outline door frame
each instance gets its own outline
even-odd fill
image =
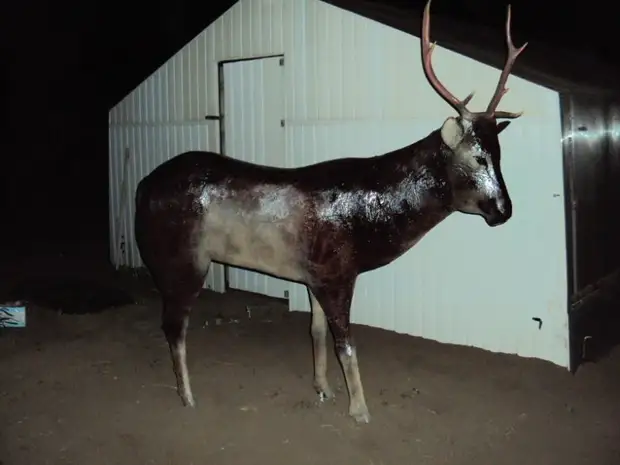
[[[218,107],[219,117],[217,117],[219,124],[219,151],[221,154],[225,154],[226,144],[226,137],[224,119],[225,121],[225,93],[224,66],[227,64],[239,62],[252,61],[280,57],[280,64],[284,65],[284,53],[278,54],[263,55],[251,57],[224,60],[218,61]],[[229,273],[230,267],[226,264],[224,264],[224,288],[225,292],[230,289],[229,278]]]

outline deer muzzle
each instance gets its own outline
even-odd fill
[[[512,217],[512,204],[509,197],[499,196],[501,197],[492,198],[481,201],[480,200],[479,207],[487,224],[492,227],[502,225]]]

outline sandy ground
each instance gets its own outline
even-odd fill
[[[160,329],[158,296],[146,286],[138,283],[132,289],[139,303],[94,314],[70,315],[35,306],[29,308],[27,329],[4,329],[0,334],[0,465],[42,465],[47,464],[302,465],[473,464],[620,465],[620,350],[615,350],[599,363],[584,365],[575,375],[548,363],[433,342],[355,325],[362,378],[372,419],[371,424],[358,426],[347,415],[347,397],[342,374],[333,354],[329,360],[329,378],[337,393],[336,401],[319,404],[312,388],[312,357],[308,314],[287,312],[284,303],[237,291],[224,295],[204,293],[192,316],[188,337],[189,367],[197,408],[183,408],[175,390],[167,345]],[[251,319],[245,310],[252,306]]]

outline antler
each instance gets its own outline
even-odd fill
[[[431,85],[439,95],[447,101],[462,117],[471,119],[476,115],[484,115],[488,117],[513,119],[521,116],[522,112],[516,113],[501,111],[495,111],[503,96],[507,93],[509,89],[505,87],[507,80],[515,61],[518,56],[526,47],[527,43],[517,49],[512,42],[511,33],[511,8],[509,4],[508,8],[508,12],[506,24],[506,33],[508,48],[508,56],[504,68],[502,72],[495,92],[485,112],[475,113],[470,112],[466,107],[474,95],[474,92],[470,93],[465,99],[460,100],[453,95],[438,79],[433,69],[431,57],[436,43],[430,43],[430,8],[431,0],[428,0],[424,10],[422,29],[422,42],[423,68],[428,78]]]
[[[467,103],[473,98],[474,92],[470,93],[465,99],[461,100],[457,98],[440,82],[435,73],[432,64],[432,55],[436,43],[430,43],[430,8],[431,0],[428,0],[424,10],[422,29],[422,42],[423,68],[431,85],[439,95],[443,98],[463,117],[469,117],[473,116],[466,107]]]
[[[516,59],[528,44],[527,41],[524,45],[517,49],[512,42],[511,31],[511,6],[508,4],[508,11],[505,29],[506,29],[506,37],[508,48],[508,56],[504,68],[502,72],[495,92],[487,108],[486,113],[492,115],[496,118],[511,118],[513,119],[521,116],[522,112],[516,113],[496,111],[496,109],[502,97],[507,93],[509,89],[505,87],[509,75]]]

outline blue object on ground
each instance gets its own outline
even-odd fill
[[[0,328],[21,328],[26,327],[26,307],[22,305],[23,306],[7,305],[0,305]]]

